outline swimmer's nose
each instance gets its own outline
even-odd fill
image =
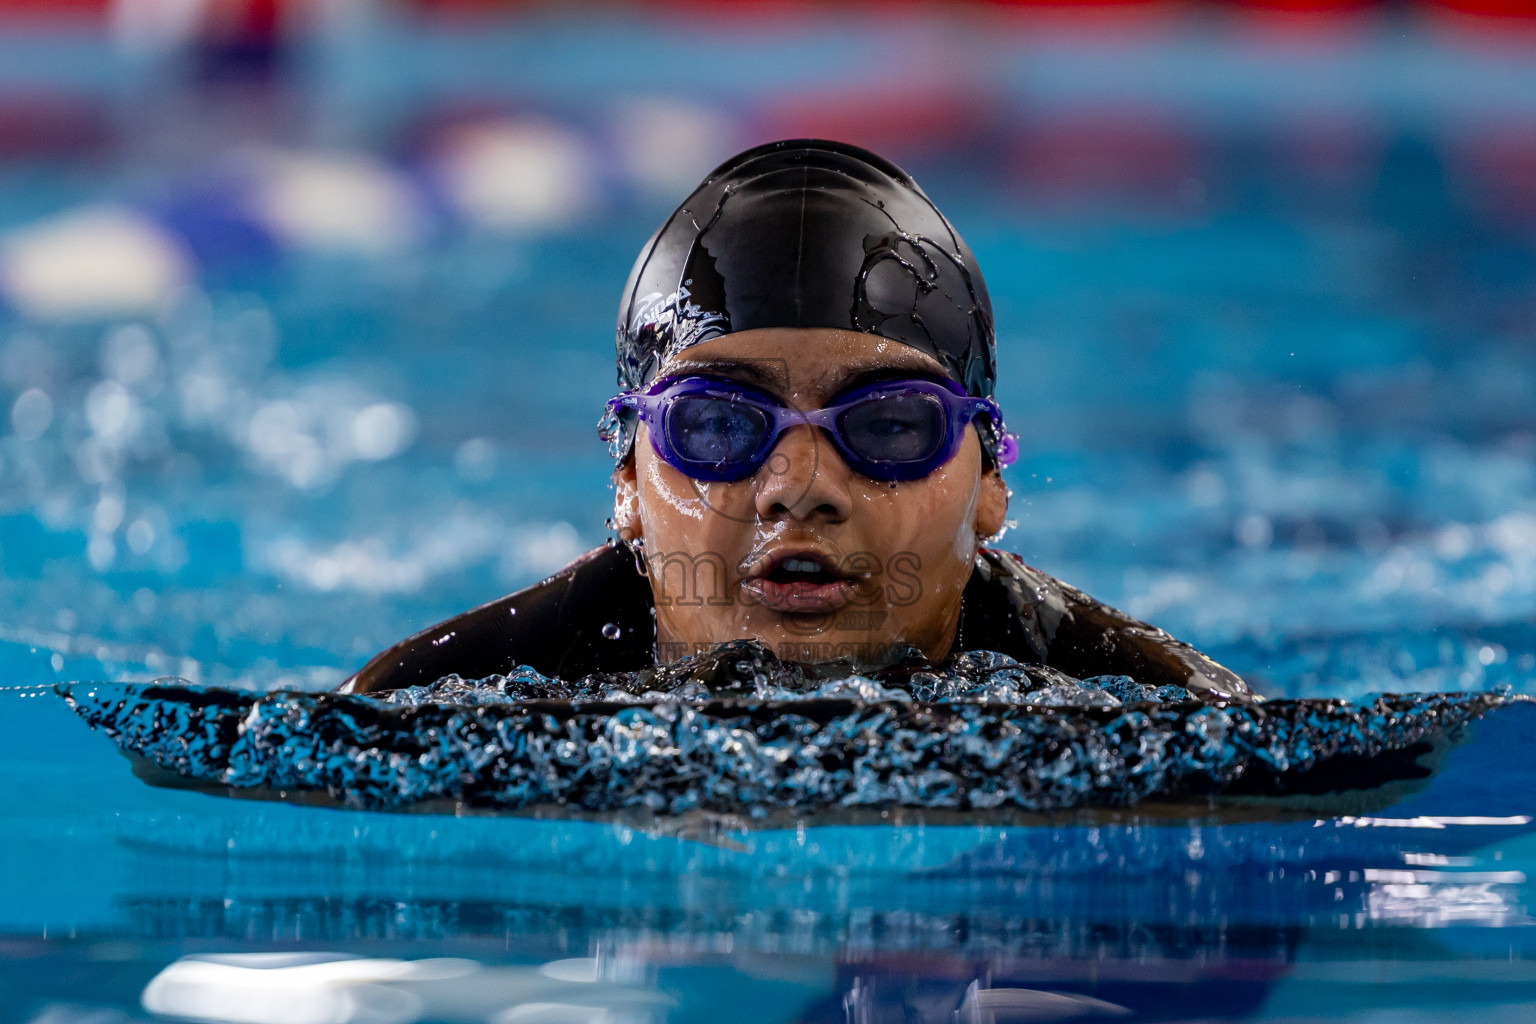
[[[766,462],[753,479],[757,488],[755,503],[758,516],[763,519],[792,518],[806,520],[820,518],[833,522],[843,521],[851,514],[853,501],[849,485],[851,473],[834,446],[813,426],[802,424],[785,431]]]

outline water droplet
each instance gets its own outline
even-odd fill
[[[1508,682],[1503,682],[1496,685],[1492,688],[1492,692],[1496,695],[1502,697],[1510,697],[1514,692],[1514,685]]]
[[[620,627],[614,623],[606,623],[601,630],[603,636],[610,640],[616,640],[620,638],[621,634]]]

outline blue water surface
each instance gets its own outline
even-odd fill
[[[1005,546],[1031,563],[1200,646],[1272,697],[1364,697],[1378,692],[1536,690],[1536,224],[1528,199],[1531,51],[1393,17],[1331,40],[1273,43],[1214,20],[1127,33],[916,17],[865,27],[831,15],[778,22],[726,59],[743,28],[634,16],[597,25],[551,14],[434,29],[384,14],[304,39],[264,79],[230,82],[74,35],[49,45],[72,59],[8,66],[97,109],[104,136],[83,150],[21,153],[0,164],[0,231],[15,232],[103,202],[134,211],[178,237],[192,255],[188,278],[139,310],[49,317],[12,302],[0,317],[0,977],[0,1019],[46,1024],[139,1021],[1046,1021],[1527,1021],[1536,1010],[1533,707],[1502,706],[1472,725],[1428,780],[1338,801],[1159,805],[1005,821],[895,816],[883,823],[522,818],[452,812],[379,813],[152,786],[56,696],[56,682],[167,677],[246,690],[326,690],[401,635],[538,579],[606,537],[608,458],[593,428],[612,387],[612,313],[635,251],[712,161],[768,136],[824,132],[874,144],[911,169],[976,250],[997,308],[1001,402],[1021,441]],[[387,245],[297,242],[260,218],[243,174],[253,152],[363,157],[416,198],[414,232]],[[452,210],[437,161],[456,125],[484,120],[542,126],[577,145],[588,201],[500,226]],[[956,119],[886,100],[919,87],[974,112]]]

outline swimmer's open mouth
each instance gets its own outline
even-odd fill
[[[813,550],[778,551],[767,556],[751,570],[741,586],[762,604],[779,611],[793,613],[823,612],[841,607],[851,599],[854,592],[853,579],[838,568],[836,561],[831,555]]]
[[[774,568],[763,577],[773,583],[782,584],[800,583],[825,584],[837,582],[843,578],[814,559],[799,557],[788,557],[779,562]]]

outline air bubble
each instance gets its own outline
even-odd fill
[[[603,625],[601,629],[602,636],[610,640],[618,640],[621,635],[621,629],[617,624],[609,622]]]

